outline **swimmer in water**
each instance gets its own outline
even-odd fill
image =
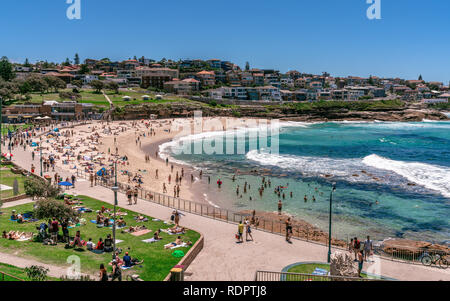
[[[304,202],[306,203],[308,199],[306,194],[304,197]]]

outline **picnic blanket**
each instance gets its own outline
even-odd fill
[[[161,231],[170,235],[177,235],[184,234],[184,232],[180,232],[174,233],[169,231],[169,229],[161,229]]]
[[[153,239],[155,238],[152,238],[148,239],[142,240],[142,242],[147,243],[152,243],[160,241],[161,240]]]
[[[141,236],[152,232],[152,231],[148,229],[143,229],[145,230],[142,230],[130,233],[131,234],[134,236]]]

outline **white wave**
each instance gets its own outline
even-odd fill
[[[288,171],[294,171],[303,173],[307,175],[314,175],[318,176],[327,174],[339,177],[345,177],[346,180],[354,182],[373,182],[374,177],[381,178],[387,176],[386,171],[390,171],[406,179],[410,182],[420,185],[428,189],[439,192],[446,197],[450,197],[450,168],[422,163],[397,161],[388,159],[372,154],[362,159],[358,158],[350,159],[337,159],[322,157],[308,157],[273,154],[252,150],[246,154],[246,158],[266,166],[275,166]],[[365,169],[367,173],[360,173],[361,169]],[[359,175],[358,177],[352,177],[355,173]]]
[[[337,176],[347,176],[353,172],[360,169],[361,163],[361,159],[335,159],[323,157],[308,157],[289,155],[272,154],[264,152],[260,152],[257,150],[253,150],[246,153],[246,158],[262,165],[276,166],[289,171],[300,171],[309,174],[318,175],[325,174],[329,174]]]
[[[216,208],[220,208],[220,206],[216,205],[216,204],[209,200],[208,195],[205,193],[203,193],[204,199],[206,201],[212,206]]]
[[[365,165],[379,169],[391,171],[396,173],[407,179],[411,182],[418,184],[432,190],[439,192],[446,197],[450,197],[450,168],[422,163],[414,162],[406,162],[387,159],[374,154],[364,157],[362,161]]]

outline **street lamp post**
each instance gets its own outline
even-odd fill
[[[42,141],[41,141],[39,146],[40,152],[40,175],[42,178],[43,174],[43,166],[42,151]]]
[[[332,226],[332,203],[333,193],[336,189],[336,184],[334,181],[332,184],[332,189],[330,193],[329,216],[329,232],[328,247],[329,245],[328,251],[328,255],[327,262],[330,263],[331,261],[331,248]]]
[[[116,206],[118,205],[118,201],[117,194],[119,187],[118,189],[117,176],[117,161],[115,161],[114,169],[115,179],[115,184],[113,188],[112,186],[112,189],[114,193],[114,215],[113,221],[114,219],[113,226],[113,260],[115,259],[116,243],[116,223],[117,219],[116,214]]]

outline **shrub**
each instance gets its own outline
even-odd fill
[[[34,178],[29,177],[31,178],[27,178],[24,182],[25,193],[30,196],[34,198],[50,197],[54,197],[57,196],[60,191],[59,187],[55,186],[52,186],[50,183]]]
[[[47,274],[49,271],[49,269],[41,266],[36,266],[34,265],[32,266],[24,268],[28,278],[33,281],[45,281],[47,278]]]
[[[47,219],[55,217],[59,222],[61,222],[67,219],[72,220],[76,220],[79,216],[78,212],[72,209],[71,207],[60,201],[52,199],[44,199],[46,200],[41,200],[36,203],[36,208],[34,209],[33,216],[38,219]]]

